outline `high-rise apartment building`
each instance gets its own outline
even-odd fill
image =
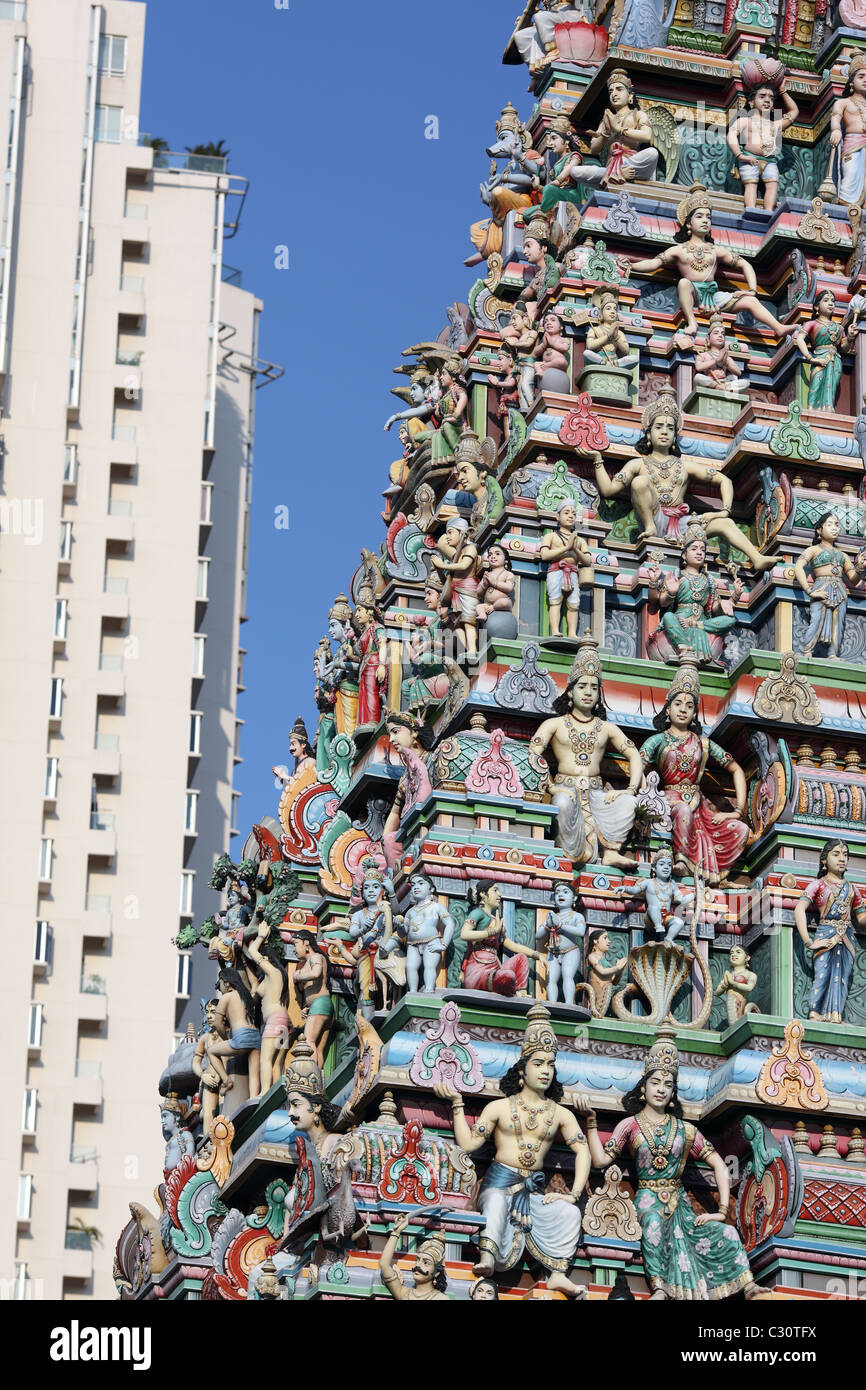
[[[236,225],[246,185],[219,158],[173,155],[138,143],[145,5],[124,0],[0,0],[0,91],[8,100],[0,226],[0,522],[0,669],[2,749],[0,836],[4,945],[2,1074],[8,1114],[21,1104],[21,1124],[5,1124],[0,1139],[0,1274],[7,1297],[113,1297],[112,1241],[162,1153],[155,1093],[146,1079],[160,1074],[189,995],[189,962],[171,942],[185,919],[211,911],[207,883],[216,849],[230,847],[233,766],[238,760],[239,631],[243,616],[259,304],[223,266],[223,243]]]

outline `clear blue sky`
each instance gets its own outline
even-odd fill
[[[446,304],[464,298],[477,273],[461,263],[472,250],[467,227],[485,213],[477,191],[490,166],[485,151],[501,108],[510,98],[525,118],[532,106],[526,67],[503,67],[501,57],[520,6],[513,0],[436,0],[378,0],[377,4],[291,0],[289,10],[276,10],[273,0],[148,0],[141,128],[166,139],[172,149],[223,138],[231,151],[230,169],[251,181],[239,235],[226,245],[225,259],[242,270],[244,286],[264,300],[260,352],[286,368],[286,377],[258,392],[248,614],[241,639],[249,651],[240,715],[246,720],[236,786],[243,794],[238,823],[245,828],[277,807],[271,765],[289,762],[287,734],[299,712],[314,733],[312,658],[333,599],[347,584],[365,546],[377,552],[385,532],[379,515],[389,464],[400,453],[396,432],[383,433],[384,420],[400,404],[389,394],[403,347],[439,335]],[[290,270],[274,269],[274,247],[289,246]],[[274,529],[275,507],[290,507],[289,531]],[[425,118],[438,116],[439,140],[425,139]]]

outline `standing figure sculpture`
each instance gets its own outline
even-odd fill
[[[418,432],[415,436],[416,443],[431,441],[430,467],[440,466],[451,460],[465,417],[468,400],[464,377],[465,366],[459,357],[450,357],[439,368],[439,380],[441,387],[441,394],[436,404],[436,413],[430,429]]]
[[[767,84],[756,87],[748,97],[748,110],[732,121],[727,142],[737,163],[740,178],[743,184],[745,208],[757,207],[759,182],[764,182],[763,208],[769,211],[776,207],[779,179],[779,162],[782,152],[782,135],[797,119],[799,112],[797,105],[786,91],[783,80],[777,88]],[[777,115],[775,110],[777,97],[781,100],[784,113]]]
[[[415,1262],[411,1271],[414,1281],[414,1285],[406,1285],[394,1264],[394,1260],[400,1238],[412,1219],[410,1213],[403,1212],[396,1217],[380,1257],[380,1271],[382,1279],[392,1297],[399,1301],[425,1301],[440,1300],[449,1301],[446,1293],[447,1281],[444,1266],[445,1244],[439,1237],[429,1237],[420,1243],[415,1254]]]
[[[233,1080],[228,1076],[221,1058],[209,1052],[209,1043],[226,1038],[226,1027],[223,1018],[217,1018],[218,999],[213,998],[204,1005],[204,1025],[200,1031],[194,1048],[191,1066],[200,1083],[200,1107],[203,1136],[208,1136],[212,1119],[217,1113],[221,1094],[233,1087]]]
[[[487,991],[508,997],[526,997],[530,966],[529,959],[542,959],[541,952],[513,940],[506,935],[501,913],[502,903],[501,891],[497,885],[473,882],[469,884],[467,900],[470,909],[461,928],[460,938],[469,944],[462,966],[464,988]],[[503,949],[513,953],[510,959],[504,961],[499,953]]]
[[[746,1254],[736,1228],[726,1222],[731,1183],[725,1162],[693,1124],[684,1121],[677,1093],[678,1053],[674,1042],[661,1038],[648,1050],[641,1081],[622,1098],[626,1115],[603,1147],[599,1139],[596,1117],[591,1111],[586,1116],[588,1140],[593,1166],[605,1169],[626,1154],[632,1158],[638,1175],[635,1205],[641,1227],[641,1255],[652,1300],[721,1300],[743,1291],[750,1298],[762,1292],[753,1279]],[[683,1188],[683,1173],[689,1157],[710,1167],[717,1184],[718,1211],[696,1215]]]
[[[357,728],[378,725],[383,707],[383,693],[387,675],[388,646],[386,630],[382,623],[372,589],[365,583],[360,589],[352,620],[357,639],[356,645],[360,660],[358,677],[359,691],[357,710]]]
[[[812,308],[813,318],[802,326],[795,340],[811,368],[808,390],[808,404],[811,409],[833,411],[843,370],[842,353],[851,349],[856,336],[857,314],[843,325],[832,318],[837,305],[833,291],[823,290],[816,295]]]
[[[655,590],[659,606],[668,610],[662,616],[660,626],[647,642],[648,653],[667,661],[676,661],[686,648],[692,652],[696,664],[722,666],[723,635],[735,625],[735,618],[726,608],[718,594],[716,582],[707,571],[707,538],[701,518],[693,518],[687,526],[683,537],[679,576],[675,577],[655,566],[649,569],[651,587]],[[733,599],[738,601],[744,593],[744,583],[737,578],[733,584]]]
[[[730,968],[726,970],[715,990],[715,996],[724,998],[728,1024],[732,1025],[747,1014],[758,1012],[757,1006],[749,1000],[749,996],[754,989],[757,982],[757,974],[749,968],[750,957],[741,945],[736,944],[731,947],[729,955]]]
[[[636,795],[643,778],[641,759],[632,741],[606,719],[601,682],[601,665],[595,640],[585,636],[580,640],[564,694],[553,703],[558,716],[541,722],[530,742],[530,751],[541,758],[551,744],[559,769],[553,779],[551,798],[558,811],[557,843],[578,866],[597,859],[600,851],[602,864],[632,869],[637,862],[620,851],[632,828],[636,812]],[[630,774],[628,788],[621,790],[605,790],[600,769],[608,746],[627,760]]]
[[[384,825],[383,845],[386,861],[391,868],[395,866],[403,849],[400,839],[400,825],[404,818],[430,795],[431,785],[424,756],[432,747],[434,739],[433,731],[422,719],[407,712],[392,712],[385,718],[390,747],[396,751],[405,769],[398,784],[397,793]]]
[[[798,558],[794,566],[794,575],[809,600],[810,624],[803,640],[803,653],[809,656],[819,644],[827,646],[831,655],[836,658],[840,656],[843,641],[848,598],[846,582],[853,586],[861,584],[866,567],[866,547],[859,550],[853,562],[837,545],[840,528],[839,518],[832,512],[826,512],[818,518],[812,543]]]
[[[185,1156],[195,1154],[195,1144],[192,1134],[184,1125],[185,1115],[185,1107],[176,1094],[169,1094],[161,1101],[159,1106],[162,1135],[166,1145],[163,1164],[163,1170],[166,1177],[182,1160]]]
[[[536,321],[539,301],[560,282],[559,267],[550,251],[551,237],[549,224],[546,218],[536,213],[530,219],[524,230],[523,249],[524,257],[535,269],[532,279],[518,297],[525,304],[531,320]]]
[[[814,978],[809,999],[809,1019],[839,1024],[843,1021],[856,952],[855,928],[866,932],[866,897],[860,887],[851,883],[846,876],[849,854],[847,843],[840,840],[827,840],[820,854],[818,877],[807,884],[795,907],[795,925],[806,950],[813,954]],[[809,938],[808,915],[810,910],[819,914],[815,938]]]
[[[448,911],[434,897],[432,884],[424,873],[416,872],[409,879],[410,906],[401,921],[395,924],[407,943],[406,961],[407,985],[410,992],[434,993],[436,986],[436,977],[455,933],[455,923]]]
[[[606,188],[610,184],[636,179],[649,180],[654,179],[660,155],[653,142],[653,130],[648,116],[639,106],[631,80],[624,69],[617,68],[610,73],[607,80],[608,106],[605,110],[599,130],[590,132],[589,154],[594,158],[601,156],[603,163],[585,163],[579,153],[569,153],[563,138],[563,155],[555,167],[555,176],[549,180],[542,197],[541,210],[548,213],[562,200],[580,205],[583,201],[575,185]]]
[[[382,982],[384,1007],[388,1006],[388,984],[392,984],[395,989],[406,984],[405,960],[401,952],[395,950],[398,944],[393,922],[393,883],[373,859],[364,861],[364,872],[360,888],[362,906],[349,916],[349,939],[357,944],[355,953],[359,987],[359,1008],[366,1017],[372,1015],[375,1005],[375,989],[378,980]]]
[[[620,979],[627,965],[627,956],[619,957],[613,965],[608,965],[605,958],[611,947],[609,932],[604,929],[595,929],[587,938],[585,971],[587,979],[577,985],[577,993],[585,993],[588,999],[591,1014],[595,1018],[605,1017],[610,1003],[614,986]]]
[[[327,960],[319,948],[314,934],[305,928],[292,934],[292,943],[300,965],[295,969],[292,981],[295,997],[302,1016],[304,1039],[309,1046],[318,1065],[322,1067],[333,1016],[333,1005],[328,986]]]
[[[233,968],[225,968],[219,971],[217,987],[221,997],[216,1012],[215,1021],[224,1020],[228,1038],[221,1037],[208,1043],[207,1050],[210,1058],[244,1056],[247,1062],[250,1098],[256,1098],[260,1092],[260,1054],[262,1038],[258,1023],[259,1009],[239,971]]]
[[[541,560],[547,563],[545,582],[548,607],[549,629],[552,636],[560,636],[563,598],[566,606],[566,632],[569,637],[576,638],[581,595],[580,578],[592,583],[593,569],[592,556],[578,529],[577,507],[572,498],[566,498],[557,507],[557,528],[544,533],[538,553]]]
[[[658,732],[650,736],[642,746],[640,756],[645,766],[657,768],[664,794],[670,808],[676,869],[681,873],[695,874],[714,886],[742,855],[751,832],[746,821],[747,787],[744,771],[725,750],[702,734],[698,714],[700,679],[695,664],[681,661],[662,709],[653,721]],[[734,812],[717,810],[703,793],[701,785],[708,761],[728,771],[733,777],[737,808]]]
[[[585,362],[624,369],[631,368],[639,363],[639,354],[631,349],[619,318],[619,301],[616,292],[608,286],[593,293],[593,300],[599,311],[599,320],[589,326],[584,354]]]
[[[401,707],[420,714],[428,705],[437,703],[447,697],[449,686],[446,664],[448,657],[444,636],[442,598],[444,578],[434,569],[425,582],[424,599],[428,612],[424,614],[413,612],[406,615],[414,628],[404,660],[409,672],[401,682]]]
[[[478,651],[477,624],[479,556],[469,524],[464,518],[450,517],[447,521],[444,535],[439,540],[431,560],[432,567],[446,580],[442,595],[442,604],[450,609],[456,627],[462,638],[467,657],[474,658]]]
[[[757,321],[772,329],[779,339],[798,332],[797,325],[783,325],[757,297],[757,283],[753,267],[738,254],[715,244],[712,235],[712,212],[708,193],[703,185],[695,184],[688,197],[680,203],[676,213],[680,229],[675,235],[675,244],[654,258],[630,262],[625,258],[620,261],[621,272],[627,276],[633,273],[641,275],[672,266],[679,275],[677,296],[686,321],[684,332],[692,337],[698,330],[695,308],[726,311],[732,313],[747,309]],[[746,282],[748,291],[720,292],[715,276],[719,270],[736,271]]]
[[[594,453],[595,482],[602,497],[610,499],[626,493],[630,496],[636,519],[641,528],[640,541],[662,536],[681,542],[691,508],[685,500],[690,481],[717,484],[721,493],[722,509],[702,514],[701,519],[706,537],[718,536],[745,555],[758,574],[774,567],[775,559],[761,553],[746,534],[740,531],[729,514],[734,498],[733,481],[717,468],[681,456],[679,440],[682,419],[672,388],[665,386],[642,413],[643,437],[637,446],[638,454],[627,462],[611,480],[600,454]]]
[[[246,945],[245,952],[258,968],[261,976],[254,993],[261,1001],[263,1025],[261,1055],[261,1085],[263,1094],[280,1079],[289,1043],[288,978],[286,966],[274,947],[266,944],[272,930],[267,922],[261,922],[256,938]]]
[[[578,892],[577,884],[558,882],[553,889],[553,909],[536,931],[536,944],[544,946],[547,965],[546,995],[549,1002],[562,1002],[571,1006],[575,1001],[575,986],[581,962],[581,950],[587,927],[586,918],[575,906]]]
[[[502,1078],[499,1085],[504,1098],[487,1104],[471,1130],[465,1118],[463,1099],[442,1082],[435,1086],[437,1095],[451,1101],[455,1138],[459,1147],[471,1155],[492,1139],[496,1155],[485,1176],[478,1201],[486,1222],[480,1240],[480,1257],[473,1270],[486,1279],[496,1270],[513,1269],[525,1254],[547,1270],[547,1289],[585,1298],[586,1289],[566,1277],[575,1257],[581,1226],[581,1214],[577,1205],[589,1173],[590,1163],[586,1140],[574,1115],[560,1104],[563,1092],[556,1074],[557,1045],[548,1010],[540,1004],[530,1008],[519,1060]],[[557,1136],[575,1154],[575,1173],[570,1193],[546,1192],[545,1159]]]
[[[848,67],[846,84],[841,97],[834,102],[830,124],[830,146],[837,153],[837,186],[839,202],[851,206],[863,206],[866,201],[866,55],[861,51],[852,58]]]

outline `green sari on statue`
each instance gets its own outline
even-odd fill
[[[604,1149],[614,1158],[625,1152],[634,1160],[637,1179],[635,1206],[641,1225],[641,1250],[646,1280],[653,1292],[661,1290],[669,1300],[720,1300],[742,1291],[753,1281],[748,1259],[735,1226],[716,1221],[697,1226],[695,1213],[682,1185],[682,1174],[689,1157],[697,1160],[714,1151],[711,1144],[690,1124],[670,1114],[658,1136],[651,1121],[635,1116],[625,1118],[617,1127]]]

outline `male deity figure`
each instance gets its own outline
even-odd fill
[[[576,978],[581,965],[582,944],[587,928],[586,920],[583,914],[576,910],[577,888],[571,883],[557,882],[553,891],[554,906],[536,932],[536,943],[540,946],[546,942],[547,971],[546,991],[548,1001],[574,1004]]]
[[[407,943],[407,985],[409,992],[418,992],[423,970],[423,993],[434,993],[436,986],[436,977],[446,952],[452,941],[455,929],[454,920],[443,906],[435,900],[431,883],[424,873],[419,872],[412,875],[409,882],[409,894],[411,905],[397,926]]]
[[[851,61],[848,68],[847,81],[842,96],[834,102],[830,123],[830,145],[833,150],[841,149],[838,164],[837,184],[839,201],[844,204],[862,206],[866,200],[866,54],[859,52]]]
[[[217,1041],[226,1036],[224,1021],[216,1015],[219,1001],[216,997],[204,1004],[204,1025],[198,1036],[193,1053],[192,1068],[200,1083],[202,1133],[205,1138],[209,1135],[210,1123],[217,1112],[221,1092],[232,1088],[234,1083],[228,1074],[220,1057],[212,1054],[208,1046],[211,1041]]]
[[[540,758],[551,744],[558,768],[552,784],[552,800],[558,811],[557,845],[565,851],[576,865],[583,865],[600,857],[604,865],[633,869],[637,862],[620,851],[633,826],[636,812],[636,794],[643,780],[642,762],[634,743],[606,719],[601,682],[601,664],[593,637],[581,637],[564,694],[553,703],[558,716],[542,722],[530,742],[530,750]],[[600,767],[608,748],[622,755],[629,764],[629,785],[623,790],[604,790]]]
[[[387,981],[393,974],[393,967],[389,971],[387,959],[398,945],[398,939],[393,933],[393,884],[391,878],[384,874],[374,859],[365,862],[361,890],[362,906],[349,916],[349,938],[358,944],[357,970],[360,993],[359,1007],[364,1014],[372,1014],[377,977],[383,975]],[[382,957],[386,958],[383,969]]]
[[[778,162],[782,152],[782,135],[799,116],[798,106],[786,91],[784,80],[777,89],[768,84],[757,87],[748,98],[748,110],[734,120],[729,131],[727,142],[737,162],[740,178],[743,184],[745,208],[757,207],[758,185],[761,180],[764,185],[763,207],[769,211],[776,207],[779,178]],[[775,112],[777,95],[781,100],[784,110],[780,117]]]
[[[462,637],[467,656],[474,657],[477,653],[477,624],[479,555],[468,523],[464,518],[452,517],[447,520],[445,533],[439,540],[430,562],[441,575],[450,579],[451,598],[450,607],[454,615],[456,625]]]
[[[536,213],[529,221],[525,228],[523,242],[523,253],[526,260],[536,268],[531,280],[518,297],[525,305],[531,321],[536,321],[539,300],[559,283],[560,277],[559,267],[550,251],[551,228],[546,218]]]
[[[415,1286],[405,1284],[394,1263],[398,1242],[411,1220],[411,1214],[403,1212],[399,1214],[394,1222],[388,1239],[380,1255],[380,1274],[393,1299],[400,1301],[423,1301],[440,1300],[449,1301],[446,1293],[447,1281],[444,1266],[445,1244],[439,1237],[431,1236],[420,1243],[415,1254],[415,1263],[411,1271]]]
[[[560,636],[562,605],[565,596],[567,633],[570,638],[576,638],[581,593],[579,581],[581,569],[588,570],[591,581],[593,563],[591,554],[577,529],[577,509],[574,500],[567,498],[557,507],[557,525],[555,529],[544,534],[538,556],[548,563],[546,582],[550,634]]]
[[[292,934],[292,943],[300,964],[295,970],[292,981],[295,997],[302,1014],[304,1037],[313,1052],[317,1064],[322,1067],[333,1015],[333,1005],[328,986],[327,961],[317,944],[315,935],[306,928]]]
[[[645,923],[653,934],[652,939],[657,942],[673,942],[686,925],[684,916],[678,914],[684,911],[688,901],[687,896],[673,880],[674,862],[672,851],[662,847],[654,857],[651,878],[641,880],[623,890],[628,897],[644,898],[646,905]]]
[[[694,308],[725,310],[732,313],[747,309],[756,320],[771,328],[780,339],[799,331],[796,324],[784,325],[769,311],[757,296],[757,281],[753,267],[738,254],[715,244],[712,235],[712,213],[710,200],[705,186],[695,183],[688,197],[678,205],[677,216],[680,229],[675,235],[675,244],[653,258],[631,262],[625,256],[618,259],[619,272],[627,279],[632,272],[641,275],[672,266],[679,275],[678,297],[686,322],[684,333],[692,337],[699,330]],[[737,271],[746,282],[749,291],[720,292],[715,276],[719,270]]]
[[[581,1228],[581,1215],[577,1205],[591,1169],[587,1142],[575,1116],[560,1103],[563,1091],[556,1074],[557,1045],[548,1010],[542,1004],[530,1008],[520,1058],[499,1082],[503,1098],[487,1104],[471,1130],[466,1120],[463,1099],[446,1084],[436,1084],[435,1093],[452,1104],[454,1133],[458,1146],[466,1153],[475,1153],[491,1138],[495,1146],[495,1161],[489,1166],[478,1200],[486,1221],[474,1273],[482,1278],[516,1266],[525,1252],[547,1270],[547,1289],[585,1298],[587,1290],[566,1277],[575,1255]],[[557,1136],[575,1154],[575,1171],[570,1193],[546,1192],[545,1159]]]
[[[184,1156],[194,1154],[195,1148],[193,1137],[189,1130],[182,1127],[185,1116],[185,1108],[176,1093],[170,1093],[160,1103],[160,1117],[163,1137],[166,1142],[163,1168],[166,1176],[179,1164]]]
[[[613,498],[628,491],[641,531],[640,540],[647,540],[662,535],[679,542],[683,538],[690,509],[685,499],[689,481],[718,482],[723,509],[701,515],[706,537],[719,536],[745,555],[758,573],[774,568],[775,558],[762,554],[729,516],[735,492],[732,480],[714,467],[681,457],[678,437],[682,419],[672,387],[664,386],[656,399],[646,406],[642,415],[643,437],[637,446],[640,454],[627,461],[611,480],[600,453],[593,454],[596,484],[602,497]]]
[[[542,198],[541,208],[546,214],[560,201],[581,202],[574,185],[580,184],[605,188],[610,184],[636,179],[651,180],[655,177],[659,158],[649,117],[639,106],[631,80],[624,68],[613,69],[607,80],[608,101],[599,130],[587,132],[590,137],[589,153],[594,157],[603,156],[604,163],[585,163],[579,153],[568,155],[567,137],[562,137],[563,156],[555,167],[555,176],[549,180]]]

